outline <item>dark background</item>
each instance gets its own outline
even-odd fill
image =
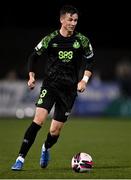
[[[77,30],[84,34],[88,36],[91,42],[94,49],[95,56],[94,57],[96,61],[95,70],[100,73],[101,78],[104,80],[114,80],[115,76],[115,68],[117,64],[120,60],[124,58],[130,61],[131,55],[131,44],[130,9],[130,5],[125,1],[117,2],[119,1],[108,1],[66,0],[50,0],[42,2],[38,1],[16,1],[18,2],[10,1],[12,2],[4,1],[0,8],[0,74],[0,79],[7,78],[9,72],[13,70],[17,73],[18,78],[23,79],[27,78],[27,60],[28,56],[32,50],[41,39],[45,35],[55,29],[59,27],[59,11],[61,6],[65,4],[71,4],[75,6],[79,10],[80,14]],[[38,73],[40,78],[42,77],[42,68],[40,68]]]

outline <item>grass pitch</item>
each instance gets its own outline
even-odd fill
[[[65,125],[62,132],[57,144],[54,145],[51,150],[51,160],[48,167],[45,169],[41,169],[39,165],[39,161],[41,149],[41,146],[45,139],[50,123],[49,118],[41,129],[38,134],[35,142],[29,152],[26,158],[23,170],[19,172],[13,171],[11,169],[12,164],[14,163],[22,141],[24,133],[26,129],[30,124],[32,120],[30,119],[16,120],[18,119],[0,119],[0,179],[127,179],[131,178],[131,119],[105,118],[83,118],[70,118]],[[71,168],[71,162],[72,156],[79,152],[84,152],[89,153],[92,157],[94,162],[94,166],[91,172],[85,173],[78,173],[74,172]]]

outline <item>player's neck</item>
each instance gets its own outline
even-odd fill
[[[74,31],[68,31],[62,28],[60,30],[60,34],[64,37],[68,37],[72,36],[73,32]]]

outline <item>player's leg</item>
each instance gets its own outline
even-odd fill
[[[31,124],[26,131],[24,136],[23,141],[20,148],[19,154],[14,165],[13,165],[11,169],[14,170],[21,170],[23,166],[25,158],[29,150],[34,142],[38,132],[40,129],[43,123],[46,119],[48,114],[48,111],[46,109],[37,107],[36,110],[36,111],[33,122]]]
[[[47,137],[43,145],[42,146],[41,154],[40,163],[41,168],[43,168],[47,167],[48,163],[50,159],[50,155],[49,153],[50,149],[57,141],[59,137],[60,133],[61,130],[64,124],[64,122],[60,122],[56,120],[52,119],[52,120],[49,133],[48,132]]]
[[[48,115],[48,111],[46,109],[37,107],[36,110],[36,111],[33,122],[31,124],[26,131],[24,137],[21,148],[20,147],[19,155],[23,157],[24,159],[27,154],[30,148],[34,142],[37,134],[40,129],[42,125],[45,121]]]
[[[71,93],[71,95],[64,94],[63,99],[61,99],[59,98],[57,102],[56,100],[54,115],[50,128],[50,130],[44,143],[42,147],[40,162],[40,166],[43,168],[47,167],[47,166],[49,162],[49,153],[50,149],[57,141],[60,135],[60,133],[64,125],[64,124],[67,120],[69,116],[75,100],[76,96],[76,94],[75,93]]]
[[[21,170],[24,162],[24,160],[27,154],[35,139],[37,134],[43,123],[46,120],[47,116],[51,109],[54,103],[54,97],[48,88],[47,89],[43,88],[41,88],[41,90],[39,98],[37,103],[36,104],[37,108],[36,109],[35,116],[33,121],[29,127],[26,131],[24,137],[19,153],[19,155],[17,159],[15,164],[12,166],[12,170]],[[19,161],[18,165],[17,167],[17,161],[18,163]]]
[[[54,117],[51,123],[50,130],[48,134],[47,133],[47,137],[42,147],[41,154],[40,162],[40,166],[43,168],[47,167],[50,157],[49,158],[49,153],[50,149],[57,141],[59,137],[61,130],[64,125],[64,124],[67,120],[67,119],[70,114],[70,112],[74,103],[75,98],[74,96],[72,97],[70,96],[69,100],[68,98],[68,103],[66,104],[64,103],[66,102],[60,99],[57,101],[56,102],[55,106]],[[66,97],[65,99],[67,99]]]

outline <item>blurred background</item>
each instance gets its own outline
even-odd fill
[[[29,55],[37,44],[41,40],[43,36],[56,29],[59,28],[59,11],[61,6],[65,4],[71,4],[78,8],[80,15],[77,30],[89,37],[94,50],[95,66],[93,75],[86,91],[78,96],[72,114],[74,116],[125,116],[130,117],[131,115],[131,47],[130,7],[127,1],[116,3],[109,1],[101,2],[103,1],[68,0],[50,0],[42,2],[40,1],[35,2],[19,1],[15,2],[11,1],[10,2],[4,1],[0,8],[0,117],[18,117],[16,118],[31,117],[34,115],[35,102],[38,96],[41,82],[43,75],[42,61],[38,62],[37,83],[36,90],[30,91],[27,86],[28,75],[27,70],[27,60]]]

